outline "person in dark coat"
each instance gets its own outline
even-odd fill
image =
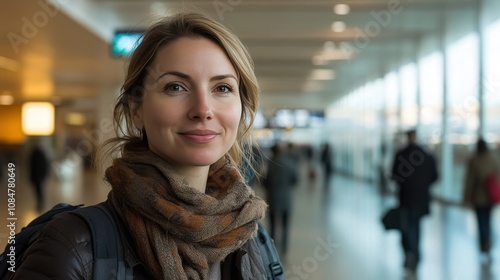
[[[435,158],[416,143],[416,131],[412,130],[407,132],[408,145],[397,153],[393,162],[392,173],[392,177],[399,186],[399,200],[401,212],[401,221],[402,245],[405,252],[405,259],[404,266],[412,272],[416,271],[417,266],[420,260],[419,244],[420,232],[420,221],[423,216],[429,214],[430,196],[430,185],[438,179]]]
[[[271,236],[274,240],[276,229],[276,221],[281,219],[282,223],[282,230],[281,249],[283,253],[287,253],[288,241],[289,221],[291,210],[293,206],[293,188],[298,182],[296,161],[291,160],[290,154],[283,151],[276,143],[272,148],[273,155],[268,164],[267,173],[264,182],[264,186],[267,192],[267,201],[269,205],[270,212],[269,213],[271,227],[270,232]]]
[[[39,144],[36,144],[31,152],[29,160],[30,180],[35,190],[36,197],[37,203],[37,210],[42,212],[44,205],[44,199],[43,184],[47,177],[48,173],[48,161],[46,156],[43,150]]]
[[[324,143],[322,147],[321,156],[321,162],[323,167],[324,173],[323,171],[324,177],[324,186],[325,192],[329,192],[330,179],[333,172],[332,155],[331,148],[330,150],[330,146],[328,143]]]
[[[474,208],[476,215],[479,233],[479,243],[481,252],[485,255],[487,260],[491,261],[490,249],[492,245],[491,230],[491,215],[493,204],[490,200],[486,187],[486,183],[489,176],[498,172],[498,163],[494,156],[489,150],[486,143],[483,139],[479,139],[477,143],[476,151],[468,160],[463,197],[463,201],[466,206]]]

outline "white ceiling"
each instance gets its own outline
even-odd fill
[[[10,92],[19,101],[35,99],[49,99],[56,96],[67,104],[78,104],[80,100],[91,99],[104,90],[118,89],[124,73],[124,60],[110,57],[109,43],[115,29],[135,29],[144,28],[160,16],[180,10],[197,10],[208,14],[233,30],[248,48],[255,62],[257,76],[262,88],[262,108],[268,112],[278,108],[304,108],[320,110],[347,92],[374,78],[381,76],[414,55],[419,38],[438,33],[443,10],[475,10],[477,0],[346,0],[352,9],[348,15],[337,15],[333,13],[333,6],[341,1],[308,0],[214,0],[200,1],[76,0],[51,0],[53,7],[46,7],[43,1],[17,0],[4,0],[0,12],[1,25],[0,50],[0,94]],[[325,44],[329,40],[337,48],[326,53],[333,59],[327,65],[317,66],[313,64],[313,57],[325,53]],[[316,69],[333,69],[336,77],[332,80],[311,80],[311,74]],[[334,21],[345,21],[347,28],[344,32],[334,33],[330,27]],[[30,30],[29,23],[37,30]]]

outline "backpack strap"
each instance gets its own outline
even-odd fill
[[[115,220],[114,216],[106,206],[100,204],[92,206],[77,209],[71,213],[76,215],[86,221],[91,232],[92,238],[94,256],[93,279],[133,279],[132,268],[127,268],[124,261],[124,253],[122,239]]]
[[[274,241],[268,234],[261,222],[258,222],[257,241],[258,246],[261,257],[269,280],[284,280],[285,278],[284,272],[275,246]]]

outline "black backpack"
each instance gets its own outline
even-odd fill
[[[5,250],[0,256],[0,280],[7,279],[13,268],[17,269],[25,251],[36,239],[39,235],[41,229],[45,227],[50,221],[64,213],[71,213],[81,218],[87,223],[92,235],[94,256],[93,279],[133,279],[132,269],[125,266],[122,241],[113,215],[105,205],[98,205],[86,207],[81,207],[82,205],[75,206],[63,203],[59,203],[50,210],[38,217],[15,235],[15,244],[7,244]],[[15,254],[11,253],[11,246],[15,246],[14,250]],[[115,236],[115,238],[110,238],[110,236]],[[10,258],[14,255],[14,259]]]
[[[270,237],[264,228],[264,227],[260,222],[258,223],[257,242],[258,248],[263,261],[264,266],[266,270],[267,278],[269,280],[285,280],[284,272],[277,252],[274,244],[274,240]]]
[[[61,203],[55,206],[50,210],[35,219],[18,233],[15,237],[15,264],[9,263],[10,244],[7,244],[5,250],[0,256],[0,280],[6,280],[9,275],[9,268],[13,267],[18,268],[23,255],[25,251],[36,239],[39,235],[40,231],[53,219],[64,213],[70,213],[75,215],[86,221],[91,232],[93,243],[94,258],[93,279],[97,280],[102,279],[110,280],[108,279],[126,280],[133,279],[133,273],[131,268],[127,268],[124,262],[123,244],[113,215],[106,206],[101,204],[85,207],[81,205],[74,206],[69,204]],[[277,253],[273,241],[267,233],[260,221],[258,224],[257,245],[265,267],[268,280],[284,280],[285,276]],[[110,237],[114,235],[114,243]]]

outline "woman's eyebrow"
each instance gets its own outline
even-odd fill
[[[155,80],[157,81],[163,77],[167,75],[174,75],[179,77],[182,78],[190,80],[192,79],[190,76],[184,73],[177,71],[168,71],[163,73]],[[236,77],[234,75],[230,74],[223,74],[221,75],[217,75],[210,78],[210,81],[214,81],[221,80],[228,78],[231,78],[235,80],[236,81],[238,81]]]
[[[218,75],[214,76],[209,80],[211,81],[222,80],[227,78],[231,78],[235,80],[236,82],[238,81],[236,77],[234,75],[230,74],[227,74],[223,75]]]
[[[192,78],[188,75],[184,73],[176,71],[168,71],[163,73],[155,80],[157,81],[163,77],[163,76],[168,75],[173,75],[186,79],[190,79]]]

